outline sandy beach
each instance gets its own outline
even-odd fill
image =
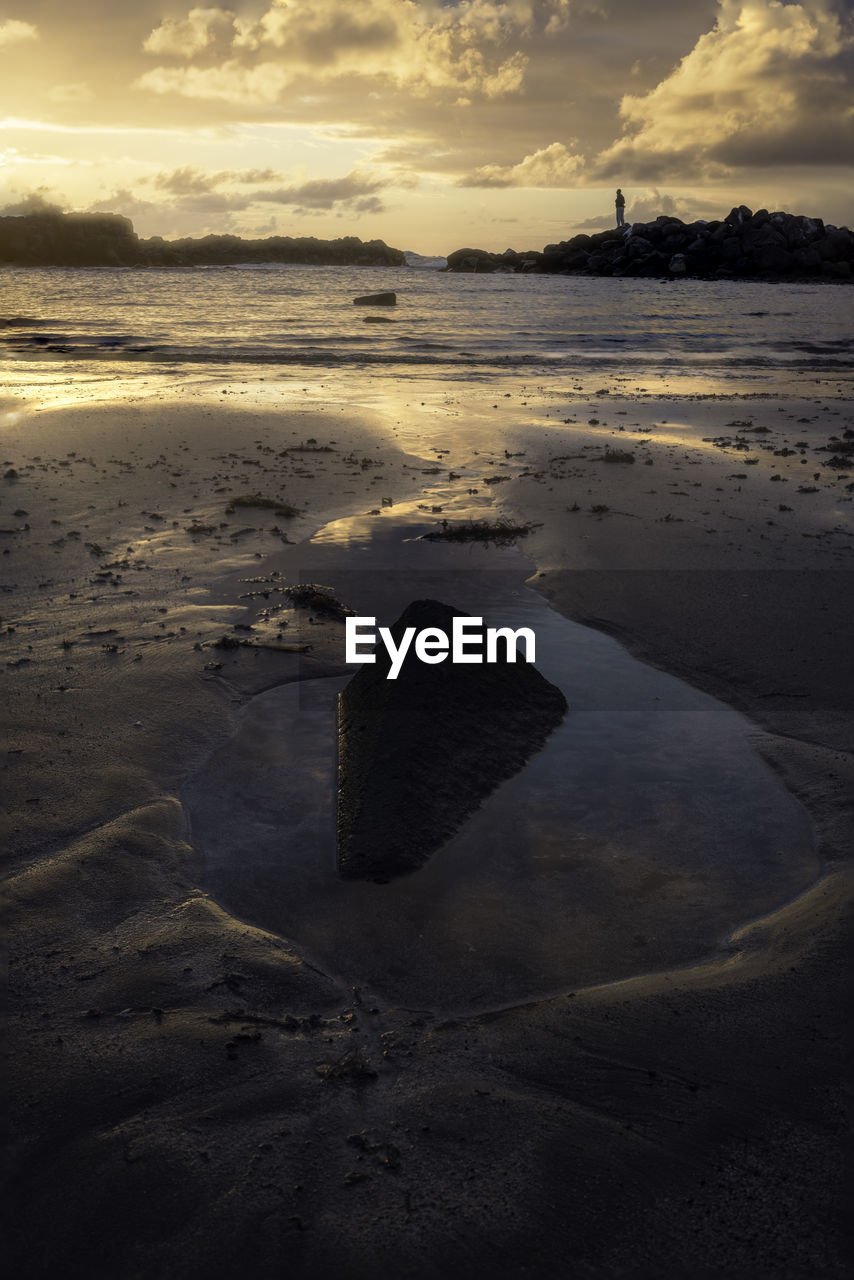
[[[16,1275],[141,1280],[228,1277],[370,1280],[388,1270],[405,1277],[802,1277],[846,1275],[847,1125],[854,773],[851,738],[854,599],[854,412],[837,384],[816,385],[814,396],[644,394],[628,380],[520,386],[519,379],[441,383],[226,381],[205,373],[168,383],[94,387],[87,399],[3,400],[0,530],[5,741],[2,754],[9,980],[9,1249]],[[347,676],[341,623],[299,607],[281,588],[305,580],[327,584],[347,607],[389,617],[443,574],[482,575],[494,567],[509,593],[532,586],[556,613],[615,638],[629,653],[746,715],[757,757],[769,763],[814,834],[793,895],[768,880],[768,910],[720,908],[729,925],[663,967],[664,939],[611,981],[556,983],[547,996],[412,1005],[320,963],[295,940],[223,905],[211,890],[189,799],[264,691]],[[514,547],[449,547],[423,576],[411,572],[418,533],[484,517],[530,525]],[[302,817],[287,775],[269,775],[279,805]],[[631,911],[635,882],[615,869],[616,892]]]

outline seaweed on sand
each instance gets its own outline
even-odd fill
[[[476,541],[500,545],[508,545],[520,537],[525,536],[537,525],[531,523],[517,524],[504,520],[493,521],[479,520],[452,525],[443,520],[443,528],[423,534],[423,539],[433,541],[466,542]]]
[[[610,449],[607,446],[604,454],[597,460],[608,463],[624,463],[633,464],[636,460],[634,454],[628,450]]]
[[[238,508],[258,508],[271,509],[275,515],[285,518],[291,518],[300,514],[297,509],[278,499],[269,498],[257,494],[253,495],[239,495],[231,500],[227,509],[228,515]]]
[[[316,612],[342,621],[347,617],[353,615],[353,610],[348,608],[335,598],[329,588],[310,583],[304,583],[284,587],[283,591],[297,607],[308,608]]]

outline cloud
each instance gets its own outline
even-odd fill
[[[116,188],[109,195],[93,201],[86,209],[86,213],[98,213],[103,212],[118,213],[131,219],[153,213],[160,214],[160,209],[156,204],[141,198],[127,188]]]
[[[167,19],[151,32],[143,44],[144,51],[152,54],[182,57],[191,57],[212,47],[220,36],[233,37],[235,16],[228,11],[212,8],[193,8],[183,21]]]
[[[244,30],[238,43],[245,47],[268,44],[280,49],[287,48],[294,59],[312,66],[343,62],[352,52],[358,56],[401,47],[404,35],[401,20],[404,16],[414,16],[416,6],[379,0],[361,0],[358,5],[347,5],[328,0],[317,0],[310,5],[294,5],[281,0],[271,7],[254,30]]]
[[[64,212],[64,206],[56,201],[49,189],[44,186],[30,192],[19,201],[11,203],[0,209],[0,215],[9,216],[22,216],[48,213],[55,214]]]
[[[211,191],[216,184],[212,176],[203,173],[190,166],[186,166],[167,173],[158,173],[153,180],[155,187],[178,196],[193,195]]]
[[[312,4],[275,0],[257,22],[252,23],[221,9],[193,9],[184,20],[167,20],[152,32],[143,45],[147,52],[182,56],[187,66],[159,66],[136,79],[135,87],[155,93],[255,105],[273,104],[297,81],[307,81],[314,87],[348,79],[371,80],[379,87],[403,89],[417,96],[448,92],[463,105],[473,97],[493,99],[520,91],[529,59],[520,45],[535,32],[565,23],[571,8],[568,0],[464,0],[449,6],[430,0],[334,0],[313,0]],[[215,65],[190,65],[196,56],[209,54],[215,35],[221,36],[230,31],[229,54]]]
[[[235,60],[230,60],[218,66],[208,68],[188,67],[175,68],[159,67],[145,73],[136,80],[133,87],[162,95],[176,95],[188,98],[218,100],[239,105],[268,105],[276,103],[292,79],[283,67],[273,63],[262,63],[254,67],[245,67]]]
[[[252,195],[255,201],[292,205],[301,209],[328,210],[339,204],[357,204],[366,197],[370,197],[374,210],[379,207],[373,194],[386,185],[382,180],[371,175],[353,171],[344,177],[329,179],[313,179],[296,186],[274,189],[259,189]]]
[[[25,166],[62,167],[71,167],[74,162],[66,157],[59,155],[32,151],[22,152],[16,147],[7,147],[0,150],[0,169],[6,168],[11,169]]]
[[[675,217],[686,223],[698,220],[709,220],[720,218],[722,213],[719,202],[664,192],[655,187],[644,190],[637,198],[627,191],[626,221],[642,223],[654,221],[659,216]],[[609,194],[608,201],[610,206],[609,212],[587,218],[579,225],[587,230],[593,230],[614,227],[613,198]]]
[[[480,166],[470,175],[459,180],[457,185],[464,187],[506,188],[511,187],[536,188],[565,188],[577,186],[584,166],[584,156],[570,152],[564,144],[556,142],[538,150],[514,165],[506,166],[491,164]],[[578,139],[572,139],[573,146]]]
[[[208,192],[224,184],[251,185],[280,180],[282,175],[273,169],[259,169],[238,171],[228,170],[211,173],[205,173],[188,165],[167,173],[161,172],[152,179],[154,186],[178,196],[193,195]]]
[[[716,27],[702,36],[674,70],[649,93],[623,96],[620,111],[623,135],[600,154],[596,168],[600,177],[631,175],[636,180],[716,178],[725,176],[736,166],[823,162],[854,153],[854,112],[851,105],[853,34],[851,17],[844,23],[831,0],[802,0],[798,3],[782,3],[778,0],[720,0]]]
[[[25,41],[39,39],[39,30],[30,23],[12,19],[0,23],[0,48]]]
[[[184,215],[190,213],[211,217],[242,212],[264,206],[277,205],[302,213],[348,213],[358,216],[383,212],[384,206],[378,194],[390,183],[374,174],[355,170],[341,177],[308,179],[288,185],[271,186],[263,185],[281,179],[282,175],[273,170],[225,170],[207,173],[189,165],[172,171],[158,173],[148,180],[148,185],[167,195],[167,201],[161,206],[126,189],[115,190],[107,201],[101,200],[95,207],[102,209],[110,206],[124,213],[148,213],[159,207],[164,215]]]

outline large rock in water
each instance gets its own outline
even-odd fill
[[[397,302],[397,298],[395,292],[382,292],[360,296],[353,299],[353,305],[394,306]]]
[[[500,662],[474,665],[452,663],[449,656],[440,664],[428,665],[416,658],[412,644],[396,681],[387,679],[390,663],[385,646],[378,646],[375,663],[362,666],[339,697],[338,820],[338,870],[343,877],[383,881],[419,869],[495,788],[520,770],[562,720],[568,707],[563,694],[519,655],[515,663],[506,661],[504,642],[499,643]],[[453,617],[468,615],[434,600],[419,600],[409,605],[390,631],[398,645],[406,627],[438,627],[450,637]]]

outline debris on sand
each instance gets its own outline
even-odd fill
[[[442,529],[429,532],[423,535],[423,540],[434,541],[463,542],[476,541],[498,545],[508,545],[520,537],[527,536],[537,525],[533,523],[516,524],[503,520],[494,521],[481,520],[455,524],[450,524],[444,520]]]
[[[232,514],[237,508],[252,508],[269,509],[273,511],[274,515],[284,518],[293,518],[299,514],[298,509],[278,499],[264,497],[259,494],[252,495],[240,495],[232,499],[225,514]]]
[[[353,611],[334,597],[330,588],[311,583],[284,586],[283,591],[297,607],[311,609],[315,612],[343,621],[347,616],[353,616]]]

